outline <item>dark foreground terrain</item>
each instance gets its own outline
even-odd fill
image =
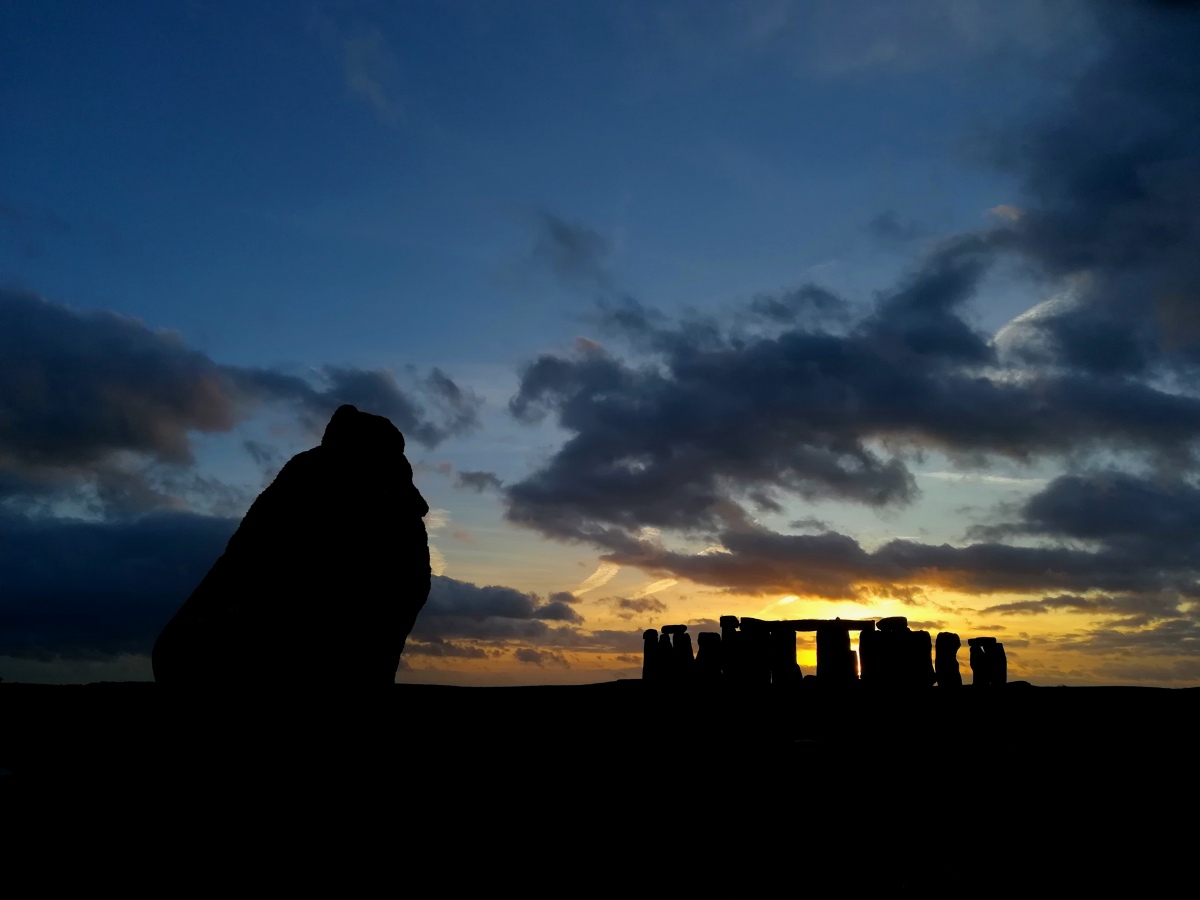
[[[633,785],[677,782],[748,785],[782,778],[813,786],[818,772],[848,788],[882,782],[949,786],[964,791],[1050,780],[1062,786],[1087,777],[1088,770],[1135,772],[1194,757],[1200,690],[1113,687],[1067,688],[1008,687],[897,693],[859,689],[830,690],[808,685],[794,691],[711,691],[651,686],[637,680],[585,686],[488,688],[399,685],[373,694],[324,692],[313,686],[254,692],[201,693],[174,691],[151,683],[107,683],[73,686],[0,684],[0,766],[19,779],[264,779],[303,772],[312,777],[357,777],[448,787],[470,780],[627,779]]]
[[[375,694],[339,694],[301,686],[272,692],[201,695],[140,683],[59,686],[0,683],[0,793],[54,809],[56,836],[71,832],[62,822],[87,822],[91,841],[114,808],[134,817],[133,831],[112,829],[118,844],[154,837],[186,855],[203,845],[206,859],[262,860],[262,847],[307,858],[286,863],[294,880],[316,859],[341,860],[327,848],[371,846],[374,864],[417,870],[436,857],[440,878],[511,882],[570,862],[572,893],[599,882],[644,887],[673,879],[676,890],[724,889],[745,897],[782,878],[793,884],[828,884],[837,896],[865,884],[956,892],[967,884],[1011,892],[1018,887],[1168,883],[1182,847],[1193,845],[1200,802],[1194,766],[1200,689],[972,687],[907,694],[803,687],[793,692],[685,691],[630,681],[574,687],[474,688],[398,685]],[[58,814],[64,794],[77,819]]]

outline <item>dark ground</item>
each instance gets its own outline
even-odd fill
[[[1071,884],[1100,881],[1144,857],[1170,860],[1175,840],[1194,846],[1200,812],[1195,753],[1200,689],[1004,687],[902,694],[802,686],[797,692],[671,690],[627,680],[591,686],[488,688],[399,685],[375,695],[336,695],[311,686],[250,694],[198,696],[139,682],[66,686],[0,683],[1,794],[96,790],[147,805],[151,822],[177,822],[183,811],[219,809],[224,829],[243,827],[248,808],[276,823],[293,815],[354,829],[381,815],[389,828],[417,828],[423,840],[465,842],[472,855],[515,841],[536,858],[555,847],[587,845],[594,860],[688,860],[688,866],[726,866],[731,859],[803,859],[816,866],[825,852],[855,860],[847,885],[883,877],[923,885],[928,866],[954,866],[1016,879],[1035,857],[1071,863]]]

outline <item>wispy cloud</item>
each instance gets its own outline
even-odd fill
[[[630,599],[637,600],[654,594],[678,584],[678,579],[670,578],[665,578],[651,583],[632,594]]]
[[[570,593],[577,596],[593,590],[606,584],[616,575],[621,566],[608,562],[604,562],[586,579]]]

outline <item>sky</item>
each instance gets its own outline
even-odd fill
[[[592,683],[639,676],[642,629],[684,622],[695,635],[726,614],[772,618],[908,616],[912,627],[1003,640],[1011,678],[1042,684],[1200,685],[1200,56],[1200,5],[1126,0],[858,0],[407,2],[9,2],[0,18],[0,678],[48,682],[149,679],[152,640],[218,556],[247,508],[289,457],[313,445],[341,402],[390,418],[401,430],[425,500],[435,584],[405,648],[398,681],[462,684]],[[797,659],[812,672],[815,646],[802,634]],[[319,678],[321,659],[295,659],[296,673]]]

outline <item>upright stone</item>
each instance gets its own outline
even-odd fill
[[[730,684],[740,684],[745,682],[742,661],[743,653],[741,643],[742,636],[738,630],[740,622],[737,616],[721,616],[719,622],[721,628],[722,642],[722,671],[724,679]]]
[[[796,660],[796,633],[795,629],[776,622],[771,628],[770,636],[771,646],[771,679],[773,684],[780,685],[794,686],[802,680],[801,670]]]
[[[853,682],[856,676],[856,661],[850,647],[849,629],[838,624],[827,624],[816,628],[817,658],[817,675],[820,682],[826,684],[835,684]]]
[[[427,535],[422,519],[429,508],[415,486],[400,431],[389,420],[345,405],[334,412],[319,446],[295,455],[251,506],[221,556],[157,638],[151,659],[156,680],[167,685],[261,687],[295,681],[306,668],[319,663],[324,684],[351,686],[391,685],[407,636],[429,593],[431,581]]]
[[[950,632],[942,632],[937,635],[935,643],[935,668],[938,687],[961,687],[963,683],[957,658],[957,653],[961,646],[961,641],[958,634]]]
[[[985,686],[989,684],[988,660],[986,659],[983,647],[975,643],[969,639],[969,662],[972,673],[972,686]]]
[[[658,667],[658,631],[654,629],[646,629],[643,634],[643,681],[656,681],[660,679],[660,671]]]
[[[1003,643],[997,642],[993,645],[988,647],[986,652],[989,659],[989,666],[991,677],[991,683],[1000,687],[1007,683],[1007,658]]]
[[[757,685],[769,684],[771,680],[771,657],[770,624],[762,620],[750,617],[743,617],[741,621],[741,664],[745,683]]]
[[[673,681],[678,680],[678,674],[675,655],[673,651],[670,634],[662,633],[659,638],[657,657],[657,663],[660,681]]]
[[[690,678],[693,673],[694,655],[691,637],[685,630],[676,632],[672,636],[672,647],[677,674],[683,678]]]
[[[910,631],[904,634],[906,639],[905,654],[905,681],[907,685],[916,688],[929,688],[936,680],[932,657],[933,646],[931,637],[927,631]]]
[[[996,652],[997,641],[995,637],[988,636],[967,639],[970,650],[970,663],[972,670],[972,686],[988,686],[1005,683],[997,680],[996,663],[1002,651]]]
[[[720,682],[722,670],[722,635],[715,632],[700,632],[697,637],[697,652],[694,669],[697,680],[707,684],[715,684]]]
[[[859,659],[861,680],[866,684],[878,684],[880,679],[879,660],[878,656],[879,642],[882,636],[876,629],[873,622],[867,627],[861,629],[859,637]]]

